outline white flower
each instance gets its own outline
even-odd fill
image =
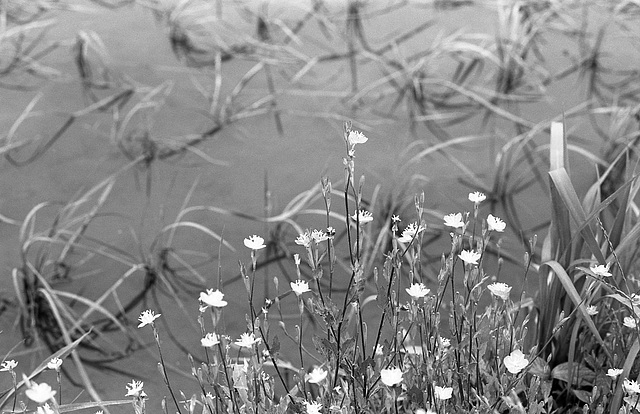
[[[408,243],[412,241],[417,235],[426,228],[422,225],[419,226],[415,223],[411,223],[402,231],[402,236],[398,238],[398,241],[402,243]]]
[[[290,282],[290,284],[292,291],[297,295],[295,296],[299,296],[302,294],[310,291],[308,283],[305,281],[299,280],[294,281],[296,282]]]
[[[351,130],[348,135],[348,145],[353,148],[356,144],[365,143],[369,140],[368,139],[362,132],[358,131]]]
[[[145,327],[148,323],[149,324],[153,325],[155,320],[161,316],[161,314],[154,315],[154,311],[150,310],[144,310],[140,315],[138,319],[140,323],[137,328]]]
[[[351,217],[354,221],[358,221],[361,224],[365,224],[370,222],[373,221],[373,216],[370,212],[361,209],[359,212],[353,214]]]
[[[451,343],[450,339],[446,338],[440,338],[442,347],[444,348],[448,348],[451,344]]]
[[[493,295],[497,296],[503,300],[507,300],[509,297],[510,292],[512,288],[512,287],[504,283],[498,282],[494,282],[496,283],[493,283],[487,287]]]
[[[253,235],[249,237],[244,239],[244,245],[248,248],[255,251],[265,248],[266,246],[264,243],[264,238],[261,237],[256,235]]]
[[[305,401],[304,403],[305,405],[307,414],[321,414],[321,409],[322,411],[323,406],[321,403],[315,402],[309,402]]]
[[[595,305],[591,305],[586,307],[586,311],[588,315],[593,316],[597,314],[599,312],[596,306]]]
[[[380,378],[383,383],[387,386],[392,387],[402,382],[403,378],[403,373],[400,368],[394,367],[396,368],[381,369],[380,374]]]
[[[504,358],[504,364],[508,371],[513,374],[517,374],[525,368],[530,362],[524,357],[524,355],[520,349],[516,349],[509,355]]]
[[[126,384],[126,387],[127,391],[126,396],[139,397],[145,397],[146,395],[143,390],[143,382],[141,381],[132,380],[131,384]]]
[[[590,269],[595,275],[603,277],[609,277],[613,275],[609,272],[610,264],[610,262],[605,265],[591,265]]]
[[[481,257],[481,253],[474,251],[464,250],[459,254],[459,258],[463,260],[466,264],[478,264],[478,261]]]
[[[227,306],[228,302],[223,300],[224,294],[219,290],[207,289],[206,292],[200,292],[199,301],[206,305],[206,307],[210,306],[219,308]]]
[[[640,393],[640,385],[639,383],[633,380],[625,379],[624,378],[623,387],[627,393],[632,394],[636,394]]]
[[[391,217],[392,222],[396,223],[401,221],[400,217],[397,215],[392,215],[392,219]]]
[[[55,414],[54,410],[52,409],[48,403],[46,403],[43,405],[38,407],[36,411],[36,414]]]
[[[617,378],[623,371],[623,369],[620,369],[614,368],[612,369],[608,369],[607,373],[606,375],[613,379]]]
[[[306,380],[311,383],[319,384],[321,382],[327,377],[328,373],[329,372],[319,367],[314,367],[314,368],[311,372],[306,375]]]
[[[489,231],[503,232],[504,231],[506,227],[506,223],[501,219],[491,214],[489,214],[487,218],[487,227]]]
[[[41,404],[49,400],[53,399],[56,393],[47,383],[42,383],[38,384],[34,382],[32,382],[29,388],[25,392],[28,398],[37,403]]]
[[[462,215],[461,213],[457,213],[453,214],[454,213],[444,216],[444,222],[445,226],[456,228],[460,228],[464,227],[465,223],[463,222]]]
[[[434,394],[437,399],[444,400],[450,399],[452,396],[453,388],[451,387],[441,387],[436,385],[435,387],[434,385]]]
[[[413,283],[409,288],[405,288],[407,292],[412,298],[417,299],[421,298],[427,295],[430,291],[430,289],[426,288],[424,284],[422,283]]]
[[[629,328],[634,329],[635,329],[637,325],[635,319],[632,317],[628,316],[623,318],[623,325]]]
[[[14,360],[9,360],[2,362],[2,364],[0,367],[0,371],[13,371],[16,367],[18,364],[18,362]]]
[[[311,237],[317,245],[318,244],[327,240],[332,237],[329,233],[321,230],[318,230],[314,229],[311,233]]]
[[[56,357],[57,358],[53,358],[48,362],[47,367],[49,369],[58,371],[61,365],[62,365],[62,361],[61,359]]]
[[[220,343],[220,340],[218,336],[214,333],[207,333],[204,338],[201,338],[201,345],[208,348],[212,347]]]
[[[486,195],[484,193],[476,191],[476,192],[469,193],[469,197],[468,195],[469,200],[475,204],[478,204],[482,202],[486,199]]]
[[[309,247],[311,243],[311,236],[308,230],[306,230],[305,233],[302,233],[296,238],[295,243],[302,246],[307,247]]]
[[[235,342],[235,346],[236,345],[240,347],[251,347],[261,341],[261,338],[255,338],[255,335],[252,333],[242,333],[240,339]]]

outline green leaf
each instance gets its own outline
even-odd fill
[[[563,362],[563,363],[555,366],[551,371],[551,378],[566,382],[576,386],[581,387],[593,385],[593,381],[596,379],[596,374],[584,364],[578,364],[577,367],[573,367],[571,377],[569,379],[569,362]]]
[[[571,382],[571,385],[580,387],[587,386],[592,386],[595,379],[595,373],[583,364],[578,364],[571,369],[572,373],[570,378],[570,362],[564,362],[554,367],[551,372],[551,377],[554,379],[560,380],[567,383]]]

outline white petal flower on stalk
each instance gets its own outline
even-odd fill
[[[228,302],[224,300],[224,294],[218,289],[214,291],[213,289],[207,289],[206,292],[200,292],[199,301],[205,305],[219,308],[227,306]]]
[[[261,237],[256,235],[253,235],[249,237],[244,239],[244,245],[248,248],[254,251],[256,251],[265,248],[266,246],[264,242],[264,238]]]
[[[255,335],[252,333],[243,333],[239,339],[234,344],[240,347],[245,347],[249,348],[253,346],[261,341],[261,338],[255,338]]]
[[[144,310],[140,315],[138,319],[140,323],[139,322],[138,328],[141,328],[149,324],[153,325],[155,320],[161,316],[161,314],[154,315],[154,311],[150,310]]]
[[[351,130],[348,135],[347,139],[348,141],[348,145],[352,148],[357,144],[365,143],[369,140],[368,139],[362,132],[358,131]]]
[[[590,270],[596,275],[602,277],[609,277],[613,275],[609,272],[609,271],[611,263],[607,263],[606,265],[591,265]]]
[[[398,241],[402,243],[408,243],[412,241],[418,234],[425,230],[425,228],[422,224],[419,226],[415,223],[411,223],[402,231],[402,236],[398,238]]]
[[[629,316],[623,318],[623,325],[629,328],[634,329],[635,329],[637,325],[636,321],[633,317]]]
[[[0,371],[12,371],[17,367],[18,363],[17,361],[13,360],[7,360],[3,362],[2,363],[0,367]]]
[[[48,362],[47,367],[49,369],[58,371],[61,365],[62,365],[62,361],[61,359],[56,357],[57,358],[53,358]]]
[[[591,305],[586,307],[586,311],[588,315],[593,316],[597,314],[599,312],[596,306],[595,305]]]
[[[492,294],[498,297],[503,300],[509,299],[510,292],[513,288],[505,283],[500,282],[496,282],[486,286]]]
[[[50,385],[46,383],[42,383],[38,384],[32,381],[31,384],[25,392],[26,396],[33,401],[39,404],[42,404],[54,398],[56,391],[53,391]]]
[[[308,229],[303,233],[299,234],[299,236],[295,239],[295,243],[298,245],[304,246],[305,248],[310,246],[311,244],[311,235]]]
[[[370,212],[361,209],[356,213],[354,213],[351,217],[354,221],[358,221],[361,224],[365,224],[370,222],[373,221],[373,216]]]
[[[424,284],[422,283],[414,283],[408,288],[406,288],[407,293],[414,299],[417,299],[422,298],[427,295],[430,291],[430,289],[426,288]]]
[[[314,229],[311,233],[311,237],[316,244],[318,244],[327,240],[331,237],[328,232],[327,232],[320,230]]]
[[[383,383],[388,386],[392,387],[402,382],[403,378],[403,373],[400,368],[394,367],[395,368],[381,369],[380,374],[380,378]]]
[[[624,379],[623,383],[623,387],[626,392],[630,394],[636,394],[640,393],[640,384],[634,380]]]
[[[467,264],[478,264],[478,260],[481,258],[481,253],[474,251],[464,250],[459,254],[459,258],[465,262]]]
[[[434,385],[434,395],[437,399],[442,400],[447,400],[451,398],[452,396],[453,388],[451,387],[441,387],[436,385],[435,387]]]
[[[487,218],[487,227],[489,231],[504,232],[504,231],[506,227],[506,223],[501,219],[491,214],[489,214]]]
[[[399,216],[397,215],[392,215],[391,220],[394,223],[400,222],[401,220]]]
[[[130,396],[138,398],[139,397],[145,397],[146,395],[143,390],[143,385],[145,384],[141,381],[132,380],[131,383],[125,385],[127,390],[126,396]]]
[[[463,220],[462,215],[461,213],[457,213],[453,214],[453,213],[444,216],[444,222],[445,226],[456,228],[460,228],[464,227],[465,224]]]
[[[314,367],[314,369],[309,373],[305,376],[305,379],[310,383],[320,384],[327,376],[329,372],[325,370],[320,367]]]
[[[505,366],[509,372],[513,374],[517,374],[523,370],[529,363],[529,362],[525,357],[521,350],[517,349],[512,351],[510,355],[506,356],[503,361]]]
[[[619,375],[623,373],[623,369],[616,368],[610,369],[612,368],[608,369],[608,370],[606,375],[613,379],[616,379]]]
[[[204,338],[201,339],[201,344],[203,347],[210,348],[220,343],[220,339],[219,338],[215,333],[207,333]]]
[[[290,282],[290,284],[292,291],[297,295],[295,296],[299,296],[302,294],[310,291],[309,284],[305,281],[299,280],[295,280],[297,281]]]
[[[478,204],[482,202],[486,199],[486,195],[484,193],[476,191],[476,192],[469,193],[469,197],[468,195],[469,200],[475,204]]]

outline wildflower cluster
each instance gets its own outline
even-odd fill
[[[321,180],[326,219],[319,230],[293,226],[298,232],[286,241],[286,263],[261,298],[256,290],[256,279],[262,281],[258,260],[271,253],[262,250],[276,245],[255,234],[243,239],[252,267],[239,266],[247,297],[246,325],[238,336],[227,335],[224,318],[229,306],[221,279],[191,300],[198,311],[199,336],[198,361],[190,354],[191,372],[198,386],[198,394],[190,398],[174,390],[163,352],[159,319],[162,315],[148,308],[138,315],[138,329],[154,335],[161,377],[171,397],[172,411],[213,413],[298,412],[329,414],[360,412],[403,413],[476,413],[515,412],[531,414],[560,411],[560,398],[584,403],[583,412],[603,412],[588,407],[620,407],[620,412],[633,413],[640,407],[640,390],[632,358],[637,357],[640,314],[639,282],[624,272],[614,250],[608,258],[598,253],[563,264],[550,259],[537,266],[549,274],[539,290],[562,298],[561,287],[569,293],[559,305],[548,300],[532,312],[534,298],[527,297],[527,276],[533,265],[532,253],[525,253],[523,282],[512,287],[500,272],[504,260],[500,246],[508,225],[499,217],[485,211],[486,194],[476,191],[469,193],[470,211],[442,214],[435,220],[424,215],[425,194],[415,196],[415,215],[401,231],[404,214],[382,213],[363,201],[363,179],[355,185],[355,148],[369,140],[364,134],[345,126],[347,153],[345,159],[344,215],[331,211],[332,184],[327,177]],[[37,414],[45,414],[72,411],[75,406],[63,404],[61,382],[63,358],[71,350],[65,348],[40,366],[56,373],[58,388],[24,377],[24,394]],[[435,267],[424,260],[425,238],[440,233],[451,245]],[[147,395],[142,381],[134,379],[126,387],[125,396],[136,414],[146,414]],[[8,372],[13,380],[14,408],[16,413],[18,386],[15,360],[4,360],[0,372]],[[294,347],[296,356],[284,355],[281,339]],[[382,263],[371,257],[373,250],[386,248]],[[570,336],[571,349],[562,355],[556,352]],[[598,325],[616,328],[602,337]],[[592,354],[575,356],[580,347],[593,350]],[[535,328],[537,343],[526,335]],[[535,237],[528,246],[535,251]],[[345,278],[334,277],[343,269]]]

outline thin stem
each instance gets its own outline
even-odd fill
[[[226,362],[226,356],[223,352],[222,345],[222,341],[218,341],[218,346],[220,357],[222,361],[225,377],[228,387],[231,400],[234,408],[234,412],[239,413],[239,409],[235,399],[234,386],[229,376],[228,370]]]
[[[158,348],[161,367],[162,369],[163,377],[165,384],[169,390],[171,396],[178,412],[181,413],[181,410],[173,391],[172,387],[170,385],[168,375],[166,369],[160,344],[159,335],[156,326],[152,323],[154,338]]]

